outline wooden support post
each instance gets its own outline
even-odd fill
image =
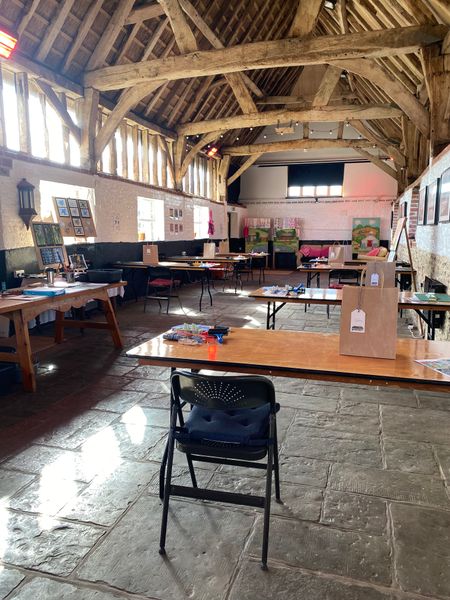
[[[128,172],[129,168],[128,161],[128,152],[127,148],[128,136],[128,124],[124,121],[120,127],[120,134],[122,149],[121,155],[122,167],[122,177],[128,178]]]
[[[63,123],[63,140],[64,162],[65,164],[70,165],[70,130],[68,126]],[[60,101],[63,108],[68,115],[67,108],[67,102],[66,97],[64,92],[61,92],[60,97]],[[80,141],[80,133],[78,127],[78,136],[78,141]]]
[[[82,103],[81,116],[81,142],[80,146],[81,156],[81,166],[91,171],[95,171],[95,137],[96,131],[99,96],[99,92],[91,87],[84,90],[84,98]]]
[[[436,156],[446,145],[450,143],[450,50],[447,44],[443,44],[441,54],[437,46],[421,49],[421,59],[427,87],[430,104],[430,153],[431,157]],[[450,41],[450,34],[448,38]]]
[[[17,100],[19,135],[20,151],[31,155],[30,117],[29,116],[29,98],[28,77],[26,73],[15,73],[15,83]]]
[[[179,135],[175,143],[174,148],[174,159],[175,181],[175,187],[178,191],[182,189],[182,182],[184,174],[182,172],[182,165],[184,158],[186,150],[186,143],[185,139],[183,135]]]
[[[135,124],[131,128],[131,136],[133,148],[133,155],[132,176],[135,181],[139,181],[139,163],[138,140],[138,128]]]
[[[117,175],[117,148],[116,139],[115,135],[113,135],[110,142],[110,170],[112,175]]]
[[[218,173],[218,199],[222,202],[226,202],[227,196],[227,184],[228,174],[231,157],[227,155],[221,159],[219,166]]]
[[[158,185],[158,165],[157,160],[158,146],[157,135],[151,135],[150,138],[151,160],[151,185]]]
[[[142,178],[144,183],[150,183],[149,164],[149,149],[148,130],[144,128],[141,132],[142,138],[141,137],[142,143]]]

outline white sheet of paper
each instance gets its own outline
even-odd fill
[[[372,273],[370,281],[370,285],[373,286],[378,286],[379,284],[379,274],[377,273]]]

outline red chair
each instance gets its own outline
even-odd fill
[[[158,301],[160,312],[162,308],[161,301],[167,301],[166,315],[169,313],[170,303],[171,298],[177,298],[181,308],[183,311],[183,308],[178,291],[181,281],[176,279],[164,277],[152,277],[150,272],[147,282],[146,294],[144,300],[144,312],[146,311],[147,301],[150,300],[156,300]]]

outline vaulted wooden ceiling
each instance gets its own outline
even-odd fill
[[[448,120],[450,107],[438,110],[435,105],[445,95],[433,81],[438,57],[445,57],[439,73],[444,91],[448,88],[449,57],[448,53],[448,26],[450,22],[450,3],[445,0],[158,0],[0,0],[0,22],[7,28],[18,33],[20,50],[16,60],[46,67],[58,74],[59,83],[99,88],[105,102],[115,105],[119,100],[137,115],[158,126],[170,137],[189,135],[200,146],[217,139],[224,147],[252,145],[267,122],[286,122],[289,115],[306,123],[315,119],[316,113],[301,113],[313,109],[332,114],[334,106],[340,109],[338,121],[347,122],[345,107],[355,112],[351,122],[365,139],[377,145],[394,158],[400,180],[400,168],[405,171],[403,183],[416,176],[428,161],[430,138],[434,131],[430,116],[433,110]],[[328,65],[314,94],[302,94],[304,83],[313,76],[319,62]],[[242,47],[241,63],[228,61],[229,53],[220,48]],[[200,65],[192,74],[188,68],[172,78],[173,69],[178,65]],[[361,105],[377,106],[381,112],[357,113]],[[435,140],[437,144],[445,143],[449,128],[442,130]],[[186,64],[169,60],[179,55],[190,55]],[[338,36],[348,36],[349,47],[333,41]],[[102,84],[111,73],[117,75],[115,84]],[[286,39],[277,46],[253,43]],[[143,60],[150,70],[133,70]],[[283,62],[283,48],[290,51],[289,61]],[[161,73],[160,81],[148,74],[153,67],[156,74]],[[243,114],[256,117],[246,121],[238,119]],[[300,42],[296,47],[288,42],[294,38]],[[132,68],[136,77],[127,83]],[[377,32],[360,38],[355,34]],[[256,155],[258,149],[251,148],[248,154]],[[106,129],[101,145],[110,133]],[[362,156],[370,152],[361,147]],[[302,134],[307,139],[307,125]],[[416,26],[415,31],[403,29]]]

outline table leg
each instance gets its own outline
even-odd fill
[[[208,269],[205,273],[207,288],[208,293],[210,298],[210,306],[214,305],[213,304],[213,302],[210,287],[210,273]]]
[[[31,347],[28,328],[28,324],[24,318],[22,311],[18,311],[14,313],[14,321],[16,340],[16,349],[18,357],[18,361],[21,368],[24,391],[36,392],[36,381],[33,364]]]
[[[204,276],[205,275],[201,274],[201,292],[199,302],[199,312],[201,312],[202,308],[202,301],[204,290]]]
[[[270,328],[270,308],[271,304],[269,301],[267,304],[267,310],[266,325],[266,329],[269,330]]]
[[[115,313],[112,307],[109,297],[101,300],[104,313],[111,332],[112,337],[115,347],[119,349],[123,348],[123,344]]]

